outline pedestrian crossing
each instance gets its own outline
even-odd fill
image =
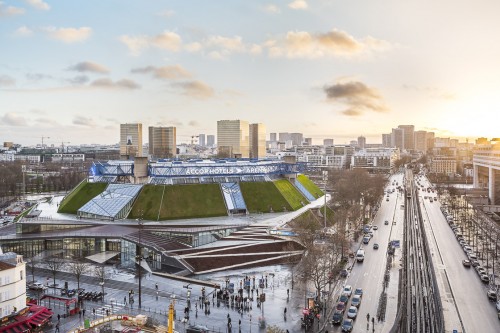
[[[93,309],[95,309],[95,316],[98,317],[105,317],[114,314],[119,313],[123,313],[123,309],[126,308],[127,305],[123,303],[113,302],[113,304],[107,304],[91,309],[90,308],[90,312],[85,313],[87,314],[85,315],[94,315]],[[85,311],[89,311],[88,309]]]

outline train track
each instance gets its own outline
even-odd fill
[[[425,232],[418,202],[417,188],[414,184],[412,170],[406,172],[405,179],[405,225],[403,254],[404,266],[402,274],[400,301],[400,307],[398,315],[398,321],[391,331],[411,333],[432,333],[444,332],[444,324],[442,308],[430,252]]]

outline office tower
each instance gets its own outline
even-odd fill
[[[277,133],[270,133],[270,141],[277,141]]]
[[[363,136],[359,136],[357,140],[357,144],[360,149],[365,149],[366,145],[366,138]]]
[[[435,146],[435,133],[433,132],[427,132],[427,146],[428,150],[433,149]]]
[[[206,138],[205,134],[199,134],[198,137],[199,146],[205,146],[206,144]]]
[[[411,150],[415,149],[414,138],[414,125],[400,125],[397,127],[403,130],[403,148],[406,150]]]
[[[129,159],[137,156],[139,157],[143,155],[142,148],[143,143],[142,138],[142,124],[138,123],[133,124],[120,124],[120,156],[125,159]]]
[[[284,133],[279,133],[279,140],[280,142],[284,142],[291,141],[291,137],[290,133],[286,132],[282,132]]]
[[[303,141],[304,141],[302,133],[292,133],[290,134],[290,138],[292,141],[292,145],[294,146],[298,146],[302,145]]]
[[[238,120],[221,120],[217,122],[217,136],[219,153],[224,152],[224,155],[228,155],[228,157],[245,158],[249,158],[249,125],[248,121]]]
[[[211,147],[215,146],[215,136],[213,135],[207,135],[207,146]]]
[[[428,148],[427,147],[427,132],[425,131],[415,131],[414,134],[415,150],[422,152],[426,152]]]
[[[404,148],[404,134],[403,129],[399,128],[394,128],[393,130],[392,128],[391,139],[391,147],[399,148],[401,152]]]
[[[388,134],[382,134],[382,145],[383,147],[388,148],[392,147],[391,142],[391,135],[390,133]]]
[[[308,146],[312,146],[312,138],[305,138],[304,141],[304,145]]]
[[[155,158],[168,158],[176,156],[176,127],[155,127],[149,126],[149,154]]]
[[[266,155],[266,129],[264,124],[261,123],[249,124],[249,141],[250,147],[249,158],[264,158]]]
[[[323,145],[326,147],[327,146],[333,146],[334,144],[334,139],[324,139],[323,141]]]

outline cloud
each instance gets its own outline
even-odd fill
[[[24,1],[33,7],[37,9],[44,10],[49,10],[50,8],[50,6],[45,2],[41,0],[26,0]]]
[[[0,2],[0,18],[3,17],[9,17],[19,15],[21,15],[25,13],[25,9],[23,8],[11,6],[7,6],[5,7],[3,2],[1,0]]]
[[[412,90],[418,92],[422,92],[428,95],[429,97],[438,99],[453,100],[457,99],[457,97],[454,93],[442,90],[442,89],[436,87],[426,86],[421,87],[412,85],[403,84],[403,88],[407,90]]]
[[[342,114],[349,116],[361,116],[365,111],[386,112],[390,110],[385,104],[383,98],[376,89],[369,87],[363,83],[358,81],[347,81],[345,82],[338,82],[332,85],[325,85],[323,88],[328,102],[339,103],[345,105],[347,108],[342,111]]]
[[[62,41],[66,43],[82,42],[89,38],[93,30],[89,27],[71,28],[57,28],[52,26],[50,27],[46,27],[42,29],[50,38]]]
[[[15,113],[9,112],[4,115],[4,116],[0,118],[1,119],[1,123],[5,125],[21,127],[22,126],[28,126],[27,122],[25,118]]]
[[[304,0],[295,0],[287,5],[289,6],[288,7],[293,9],[296,10],[303,10],[308,8],[308,5],[306,1]]]
[[[102,65],[96,63],[85,61],[86,62],[81,62],[67,68],[69,69],[66,69],[72,71],[85,72],[90,72],[102,74],[106,74],[110,72],[109,69]]]
[[[84,75],[78,75],[74,77],[73,78],[67,79],[67,83],[68,82],[73,85],[82,85],[86,83],[90,80],[88,76]]]
[[[52,79],[54,78],[50,75],[39,73],[28,73],[27,75],[26,73],[26,78],[32,81],[39,81],[45,79]]]
[[[201,43],[197,42],[192,42],[194,43],[191,43],[184,45],[184,49],[189,52],[196,52],[200,51],[203,47]]]
[[[5,87],[14,86],[16,82],[17,81],[13,78],[7,75],[0,75],[0,87]]]
[[[149,36],[145,35],[141,36],[132,36],[124,35],[120,36],[119,40],[127,46],[133,55],[139,55],[142,51],[142,50],[150,47],[154,47],[170,51],[175,52],[179,51],[182,45],[182,41],[181,37],[177,34],[173,32],[169,31],[165,31],[155,36]]]
[[[264,47],[267,47],[270,56],[275,57],[302,58],[317,58],[331,56],[346,56],[348,57],[372,52],[385,50],[389,47],[389,43],[369,36],[362,39],[357,39],[345,32],[337,29],[334,29],[328,32],[314,34],[304,31],[289,31],[286,35],[284,39],[270,39],[264,43]]]
[[[192,120],[188,122],[188,126],[195,127],[199,126],[200,125],[198,121],[194,120]]]
[[[179,65],[174,65],[172,66],[167,66],[159,67],[149,66],[141,68],[136,68],[131,70],[132,73],[152,73],[154,78],[161,79],[175,80],[182,79],[190,78],[193,76],[185,69]]]
[[[180,82],[172,84],[173,87],[180,89],[182,94],[191,97],[199,99],[206,99],[214,96],[215,94],[214,89],[205,83],[197,80],[192,81]]]
[[[94,80],[91,84],[91,86],[96,87],[104,88],[121,89],[139,89],[141,86],[135,82],[129,79],[122,79],[115,82],[108,78],[102,78],[104,79],[100,79]]]
[[[263,10],[269,13],[276,14],[280,13],[281,11],[279,7],[273,4],[268,4],[263,7]]]
[[[78,115],[74,117],[72,123],[76,125],[78,125],[90,127],[95,127],[96,125],[96,123],[90,118],[82,116],[78,116]]]
[[[33,31],[26,26],[22,26],[15,30],[15,35],[22,37],[27,37],[33,34]]]
[[[170,17],[174,15],[175,13],[175,11],[171,10],[166,10],[164,11],[159,13],[156,15],[163,17]]]
[[[214,49],[209,54],[209,56],[215,59],[223,59],[231,54],[236,52],[238,53],[245,52],[246,47],[242,40],[240,36],[231,37],[215,36],[210,36],[204,43],[205,47],[209,49]]]

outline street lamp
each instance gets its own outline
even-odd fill
[[[328,178],[328,171],[324,170],[326,171],[322,171],[323,178],[324,184],[324,194],[325,198],[324,205],[324,223],[325,233],[326,231],[326,226],[327,228],[326,221],[326,213],[327,197],[326,189]]]
[[[137,254],[136,259],[138,262],[138,277],[139,281],[138,286],[138,308],[141,309],[142,303],[142,267],[141,267],[143,256],[142,258],[141,236],[143,224],[142,220],[143,218],[143,211],[140,212],[140,217],[138,220],[139,229],[138,256]]]

